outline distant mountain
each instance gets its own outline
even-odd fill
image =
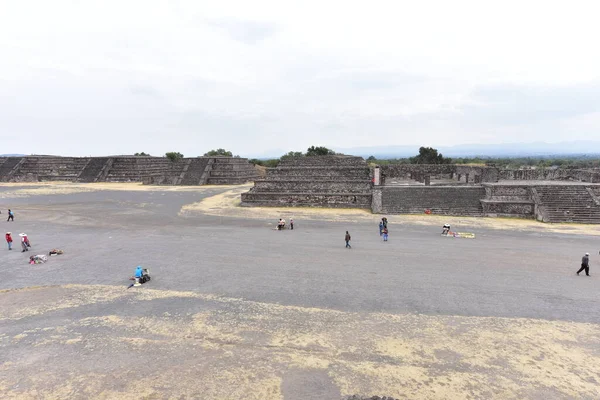
[[[25,154],[0,154],[0,157],[21,157],[26,156]]]
[[[600,156],[600,141],[572,141],[570,142],[548,143],[544,142],[522,143],[490,144],[469,144],[450,146],[431,146],[438,149],[439,152],[448,157],[513,157],[542,156],[581,155],[596,155]],[[405,145],[401,146],[383,146],[369,147],[335,148],[334,150],[341,153],[365,157],[374,156],[381,159],[392,158],[404,158],[416,155],[420,146],[416,145]]]

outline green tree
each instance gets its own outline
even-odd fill
[[[228,151],[222,148],[218,148],[220,149],[212,150],[204,154],[204,156],[210,157],[215,156],[220,156],[233,157],[233,155],[231,151]]]
[[[440,152],[438,155],[438,150],[430,147],[420,147],[418,155],[409,159],[412,164],[449,164],[452,160],[449,158],[444,158]]]
[[[183,158],[184,157],[183,154],[182,154],[178,152],[167,152],[166,154],[165,152],[165,157],[167,157],[170,161],[174,162],[179,160]]]
[[[270,159],[264,161],[264,166],[270,168],[276,168],[278,165],[280,160],[278,159]]]
[[[307,149],[306,156],[320,156],[331,155],[335,155],[335,152],[332,150],[322,146],[314,147],[316,146],[312,146]]]
[[[377,159],[372,155],[368,157],[367,161],[374,161]]]
[[[138,152],[140,153],[135,153],[134,156],[150,156],[150,154],[143,152]]]
[[[291,151],[280,157],[281,160],[293,157],[302,157],[305,155],[301,152],[299,152]]]

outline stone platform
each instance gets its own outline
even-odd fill
[[[8,157],[0,158],[0,181],[9,182],[63,181],[78,182],[143,182],[149,184],[188,185],[219,184],[229,185],[234,184],[241,184],[259,178],[258,172],[247,159],[234,157],[210,157],[184,158],[173,162],[164,157],[145,157],[126,156],[104,157],[65,157],[43,156],[29,156],[27,157]]]
[[[350,156],[316,156],[314,157],[295,157],[287,159],[281,161],[277,168],[267,169],[266,179],[255,181],[255,185],[249,192],[242,194],[242,206],[303,206],[345,208],[371,208],[372,193],[371,186],[370,169],[363,158]]]

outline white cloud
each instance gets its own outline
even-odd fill
[[[294,150],[317,144],[339,147],[363,146],[371,144],[451,144],[576,139],[600,139],[600,134],[585,116],[599,112],[600,54],[595,49],[600,27],[595,20],[600,8],[595,2],[572,1],[568,3],[507,1],[498,3],[475,1],[421,1],[328,2],[234,1],[208,2],[184,1],[39,1],[3,2],[0,17],[0,136],[7,152],[74,154],[108,154],[147,151],[158,154],[177,149],[188,155],[201,154],[210,148],[227,147],[239,154],[260,154],[272,149]]]

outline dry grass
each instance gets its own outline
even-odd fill
[[[138,182],[124,183],[112,183],[108,182],[94,183],[51,182],[36,182],[32,183],[0,183],[0,187],[14,188],[14,190],[9,190],[0,192],[0,198],[13,198],[30,197],[40,195],[64,195],[76,193],[100,191],[148,191],[171,192],[201,192],[218,188],[233,188],[236,186],[164,186],[144,185]]]
[[[313,308],[293,307],[192,293],[146,289],[126,291],[121,287],[70,285],[65,287],[29,289],[27,296],[40,296],[45,291],[60,290],[61,296],[51,295],[45,307],[32,306],[25,297],[5,312],[0,321],[11,321],[71,308],[70,322],[63,326],[43,326],[21,332],[10,338],[2,338],[3,345],[20,346],[27,340],[33,346],[80,346],[85,353],[95,348],[117,348],[121,351],[140,353],[140,346],[152,345],[152,352],[146,355],[150,360],[188,351],[181,368],[167,369],[152,363],[147,379],[153,385],[139,386],[134,382],[118,389],[101,384],[127,374],[127,366],[115,366],[110,375],[75,365],[66,366],[69,378],[60,379],[52,375],[53,367],[48,365],[48,372],[21,375],[10,371],[27,371],[32,367],[18,357],[0,366],[0,396],[6,398],[65,398],[74,393],[82,393],[91,398],[162,398],[166,389],[176,398],[202,393],[205,399],[281,399],[282,375],[289,369],[325,371],[343,394],[406,396],[416,399],[511,398],[583,398],[600,398],[600,353],[593,350],[600,346],[600,326],[593,324],[514,318],[373,314],[362,314]],[[144,302],[167,298],[209,302],[215,306],[184,319],[165,313],[153,316],[125,317],[109,314],[89,317],[77,310],[90,301],[117,305],[123,301],[144,308]],[[5,302],[19,291],[0,292],[0,301]],[[18,396],[11,390],[18,382],[25,388]],[[93,340],[84,339],[93,331]],[[53,362],[61,363],[61,354]]]

